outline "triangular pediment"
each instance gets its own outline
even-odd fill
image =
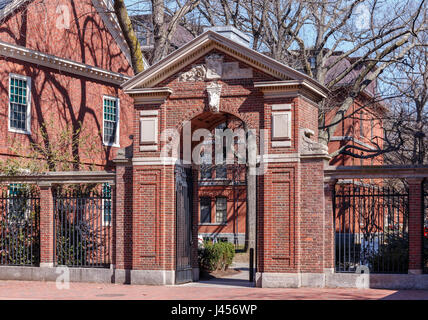
[[[253,68],[261,71],[273,77],[279,81],[306,81],[323,92],[328,90],[315,80],[300,72],[288,66],[221,35],[215,32],[209,30],[155,64],[123,84],[124,91],[130,91],[138,89],[153,88],[169,77],[178,73],[187,66],[191,65],[199,59],[214,51],[223,53]]]

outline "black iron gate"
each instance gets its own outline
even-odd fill
[[[35,266],[39,264],[40,260],[40,198],[39,191],[32,187],[15,184],[11,184],[2,190],[0,196],[0,265],[28,266]]]
[[[359,266],[366,266],[371,273],[408,273],[408,254],[409,250],[408,235],[408,215],[409,209],[408,198],[408,191],[403,188],[399,190],[393,188],[359,184],[338,184],[335,188],[333,199],[335,230],[335,260],[336,272],[355,272]]]
[[[54,195],[56,261],[57,265],[65,265],[71,267],[109,267],[111,262],[111,255],[110,251],[111,245],[112,211],[112,207],[111,190],[109,184],[103,184],[100,188],[84,191],[68,191],[58,190]]]
[[[192,263],[191,259],[192,245],[192,193],[193,183],[192,179],[191,168],[187,168],[177,165],[175,170],[176,182],[176,283],[192,282]]]

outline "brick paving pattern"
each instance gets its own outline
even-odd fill
[[[428,300],[428,291],[409,290],[399,291],[395,290],[359,289],[318,289],[310,288],[288,289],[276,289],[223,286],[219,285],[205,286],[196,285],[164,286],[123,285],[109,284],[83,283],[70,283],[70,289],[58,290],[55,282],[5,281],[0,281],[0,300],[23,299],[38,300],[54,299],[59,300],[134,300],[249,300],[345,300],[396,300],[407,299]]]

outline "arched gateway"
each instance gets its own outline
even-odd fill
[[[121,153],[116,160],[117,168],[116,193],[116,278],[133,283],[158,284],[171,284],[198,280],[197,243],[198,228],[207,216],[201,215],[200,193],[195,194],[196,186],[200,187],[206,176],[213,184],[229,179],[227,167],[244,167],[246,231],[246,244],[256,249],[257,286],[300,286],[310,276],[312,280],[324,277],[326,270],[333,269],[333,223],[331,215],[324,208],[323,168],[327,155],[326,150],[316,142],[318,115],[317,103],[328,93],[325,88],[309,77],[248,48],[247,38],[238,31],[229,28],[221,34],[209,30],[127,82],[123,88],[135,101],[134,125],[135,133],[132,149]],[[211,174],[206,167],[207,153],[212,155]],[[219,210],[216,219],[228,219],[227,214]],[[221,206],[228,210],[228,199]],[[229,146],[233,152],[226,151],[224,146]],[[215,131],[223,135],[219,140]],[[235,209],[235,219],[240,213]]]

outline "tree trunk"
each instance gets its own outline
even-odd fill
[[[144,70],[143,57],[139,41],[134,30],[130,19],[125,5],[124,0],[114,0],[114,9],[119,22],[119,24],[125,39],[130,50],[131,60],[132,65],[135,75],[141,72]]]

